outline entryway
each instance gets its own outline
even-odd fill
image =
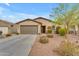
[[[41,28],[41,32],[44,33],[46,33],[46,29],[45,31],[46,27],[47,26],[42,26]]]

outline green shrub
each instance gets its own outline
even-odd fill
[[[17,32],[14,34],[19,35],[19,33]]]
[[[40,43],[46,44],[44,43],[48,43],[48,38],[45,36],[40,37],[40,41],[39,39]]]
[[[47,34],[48,39],[49,38],[53,38],[53,34]]]
[[[55,52],[62,56],[68,56],[79,55],[79,48],[75,48],[77,47],[77,45],[68,41],[63,41],[59,46],[59,47],[55,49]]]
[[[11,34],[6,34],[6,38],[7,37],[11,36]]]
[[[48,28],[47,33],[52,33],[52,28],[53,27],[49,26],[48,26],[47,30]]]
[[[59,30],[59,34],[62,36],[64,36],[66,33],[66,29],[64,28],[60,28]]]
[[[47,33],[52,33],[52,32],[51,28],[50,30],[47,30]]]

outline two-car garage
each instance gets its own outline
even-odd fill
[[[17,29],[18,33],[23,34],[37,34],[41,33],[41,23],[38,22],[33,20],[27,19],[18,23],[17,24],[18,28],[17,26],[18,31]]]
[[[21,34],[37,34],[38,32],[38,26],[36,25],[22,25],[20,26]]]

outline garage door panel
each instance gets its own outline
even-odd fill
[[[22,29],[20,29],[22,34],[37,34],[38,32],[38,26],[29,26],[25,25],[27,26],[23,25],[25,26],[22,25],[20,28]]]
[[[2,31],[2,34],[7,34],[8,32],[8,27],[0,27],[0,31]]]

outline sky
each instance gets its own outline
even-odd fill
[[[51,9],[56,7],[59,5],[55,3],[0,3],[0,19],[3,20],[9,21],[15,23],[22,20],[29,18],[33,19],[38,17],[42,17],[50,19],[49,15],[50,15],[53,10]]]

